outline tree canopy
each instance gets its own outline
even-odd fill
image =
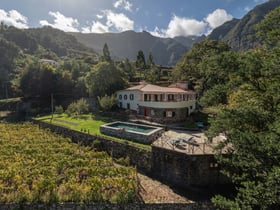
[[[87,74],[86,79],[86,84],[88,89],[91,96],[95,96],[95,97],[99,96],[112,95],[116,91],[124,88],[126,84],[124,79],[123,78],[121,73],[118,68],[116,68],[115,64],[110,62],[101,62],[94,66],[93,69]]]
[[[220,144],[216,149],[218,162],[222,165],[223,171],[232,181],[235,185],[237,189],[236,197],[226,198],[218,195],[213,198],[213,201],[216,206],[223,209],[280,209],[280,123],[279,119],[280,113],[280,62],[279,58],[280,54],[280,47],[279,42],[274,42],[269,48],[263,47],[236,54],[235,65],[235,71],[230,72],[226,82],[222,83],[218,82],[215,86],[207,88],[203,95],[208,97],[208,100],[201,99],[202,104],[206,107],[210,105],[217,105],[218,102],[224,104],[223,105],[216,117],[211,120],[211,125],[207,133],[210,138],[222,133],[226,133],[226,140]],[[277,28],[266,28],[261,25],[272,19],[280,21],[278,8],[265,18],[257,27],[265,40],[277,40],[277,32],[273,37],[270,31],[278,30],[278,26],[272,23]],[[210,65],[204,67],[208,70],[213,71]],[[224,84],[225,89],[221,88]],[[222,151],[226,151],[225,155]]]

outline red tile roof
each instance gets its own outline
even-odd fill
[[[157,92],[174,93],[187,93],[188,91],[183,90],[179,88],[163,87],[155,85],[149,84],[141,84],[136,86],[135,86],[125,89],[128,90],[137,90],[145,92]]]

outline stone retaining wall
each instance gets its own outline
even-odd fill
[[[54,132],[62,135],[71,138],[73,142],[80,143],[84,145],[91,146],[96,139],[100,140],[102,148],[110,154],[114,158],[129,157],[130,164],[147,175],[157,179],[161,180],[170,185],[177,186],[181,188],[187,188],[195,186],[210,186],[224,184],[228,184],[229,180],[225,176],[220,173],[220,169],[215,160],[214,155],[199,155],[187,154],[154,146],[152,146],[152,151],[150,151],[133,146],[127,143],[123,143],[112,140],[108,137],[93,135],[76,131],[41,121],[33,121],[43,128],[47,128]]]
[[[142,203],[138,204],[129,204],[125,205],[117,204],[90,204],[68,203],[64,203],[62,204],[50,204],[52,205],[44,204],[0,204],[0,209],[3,210],[9,210],[20,209],[27,210],[31,209],[50,210],[108,210],[106,209],[115,210],[120,210],[118,209],[127,210],[143,210],[141,209],[150,210],[156,210],[154,209],[164,210],[214,210],[214,207],[209,203],[198,203],[176,204],[146,204]]]
[[[159,179],[174,185],[183,187],[198,186],[211,186],[223,184],[228,184],[229,180],[225,176],[220,173],[220,169],[213,155],[200,155],[186,154],[179,152],[155,146],[153,146],[152,149],[152,174]]]

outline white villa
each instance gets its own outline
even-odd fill
[[[151,120],[161,122],[172,122],[184,120],[185,118],[195,110],[196,104],[196,94],[194,91],[185,89],[186,85],[183,85],[183,83],[179,83],[172,85],[168,87],[163,87],[146,83],[142,83],[142,84],[128,88],[124,90],[117,91],[118,105],[121,108],[127,109],[133,111],[139,115]]]

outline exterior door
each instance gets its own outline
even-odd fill
[[[148,116],[148,109],[146,108],[144,108],[144,116]]]

